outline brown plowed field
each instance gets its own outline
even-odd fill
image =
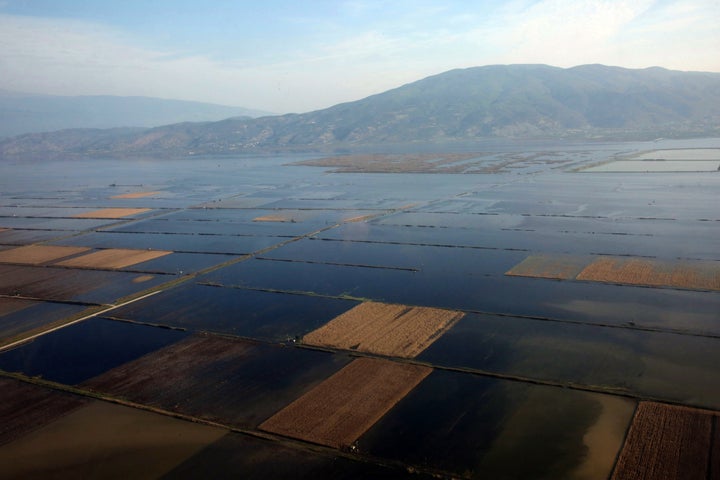
[[[171,251],[153,250],[117,249],[105,249],[70,259],[56,264],[61,266],[87,268],[112,269],[122,268],[130,266],[171,254]]]
[[[720,290],[720,264],[705,263],[673,262],[639,259],[609,258],[601,258],[592,263],[576,276],[577,280],[581,280],[654,286],[663,286],[692,289],[709,290]]]
[[[31,431],[41,427],[87,404],[89,400],[82,397],[47,389],[9,378],[0,378],[0,436],[0,445],[10,442]]]
[[[263,430],[328,446],[338,448],[350,445],[356,440],[426,377],[433,371],[430,367],[404,364],[379,359],[361,358],[354,361],[313,389],[280,411],[259,426]]]
[[[72,216],[75,218],[86,218],[109,219],[113,219],[122,218],[150,211],[150,209],[144,208],[106,208],[79,214]]]
[[[711,435],[714,418],[710,413],[683,407],[678,407],[651,402],[642,402],[638,407],[626,441],[619,458],[613,476],[614,480],[644,479],[651,480],[705,480],[708,476],[709,455],[713,449]]]
[[[93,390],[145,404],[230,425],[254,427],[333,374],[346,364],[346,359],[304,349],[277,347],[210,335],[195,335],[113,369],[85,382],[84,386]]]
[[[351,350],[356,350],[383,355],[413,358],[423,351],[443,333],[465,315],[461,312],[425,307],[419,307],[371,302],[365,302],[338,316],[325,325],[305,336],[303,340],[305,344]]]
[[[544,278],[568,280],[573,279],[584,269],[588,262],[588,258],[583,256],[563,255],[531,255],[507,272],[506,275],[515,276]]]
[[[140,192],[128,193],[116,195],[109,197],[112,199],[128,199],[143,198],[156,195],[161,193],[156,191],[152,191],[150,192]]]
[[[0,251],[0,263],[11,263],[20,264],[37,265],[56,260],[87,251],[90,249],[86,247],[54,246],[32,245],[14,248],[9,250]]]

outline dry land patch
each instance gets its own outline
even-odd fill
[[[372,302],[365,302],[338,316],[325,325],[305,336],[303,342],[310,345],[360,351],[382,355],[412,358],[418,355],[460,319],[465,315],[461,312],[427,307],[420,307]]]
[[[151,196],[157,195],[161,192],[155,191],[148,192],[140,192],[128,193],[116,195],[109,197],[112,199],[128,199],[143,198]]]
[[[432,369],[428,367],[398,363],[379,359],[361,358],[354,361],[261,424],[262,430],[337,448],[348,447],[356,440],[426,377],[431,373]]]
[[[531,255],[507,272],[507,276],[517,276],[566,280],[574,280],[632,285],[676,288],[694,290],[707,290],[720,291],[720,262],[706,261],[673,261],[639,258],[602,256],[594,260],[588,256],[566,255]]]
[[[114,219],[127,217],[152,210],[147,208],[106,208],[78,214],[73,216],[75,218],[84,218],[107,219]]]
[[[29,245],[10,249],[11,250],[0,251],[0,263],[7,263],[31,265],[38,265],[57,260],[84,252],[90,249],[86,247],[56,246],[34,245]]]
[[[172,253],[171,251],[153,250],[119,249],[105,249],[60,262],[57,265],[69,267],[105,269],[115,269],[124,268],[168,255]]]
[[[708,478],[708,467],[712,456],[717,455],[720,446],[717,442],[717,437],[712,438],[713,424],[718,418],[710,412],[650,402],[642,402],[637,410],[626,441],[617,463],[613,478],[618,480],[637,479],[664,479],[704,480]]]

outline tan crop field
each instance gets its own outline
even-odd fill
[[[168,255],[172,253],[171,251],[153,250],[117,249],[105,249],[77,257],[59,263],[56,265],[71,267],[109,269],[123,268]]]
[[[374,214],[369,214],[365,215],[362,215],[350,217],[342,219],[343,222],[350,223],[359,222],[367,220],[376,215]]]
[[[265,216],[260,216],[253,219],[254,222],[291,222],[292,218],[288,216],[284,215],[263,215]]]
[[[6,250],[0,252],[0,263],[8,263],[34,265],[38,265],[81,253],[90,250],[86,247],[56,246],[34,245],[29,245]]]
[[[75,218],[86,218],[109,219],[114,219],[127,217],[152,210],[147,208],[106,208],[92,211],[72,216]]]
[[[337,448],[349,446],[432,372],[431,368],[417,365],[403,364],[379,359],[361,358],[354,361],[277,413],[260,425],[260,429],[279,434]]]
[[[664,286],[680,288],[706,290],[720,290],[720,264],[709,262],[674,262],[640,259],[610,258],[601,258],[592,263],[576,276],[577,280],[630,284],[635,285]]]
[[[704,261],[677,261],[655,260],[642,258],[602,256],[593,261],[590,256],[560,255],[531,255],[511,269],[504,275],[538,278],[573,280],[647,286],[677,288],[695,290],[709,290],[720,291],[720,262]]]
[[[143,198],[156,195],[161,192],[155,191],[150,191],[148,192],[140,192],[128,193],[116,195],[109,197],[112,199],[128,199]]]
[[[566,280],[573,279],[581,272],[588,262],[588,257],[583,256],[565,255],[531,255],[507,272],[506,275],[513,276],[534,277]]]
[[[670,479],[674,478],[693,479],[708,479],[708,468],[710,457],[720,446],[711,436],[713,428],[713,415],[704,411],[650,402],[641,402],[638,408],[612,478],[617,480],[628,479]]]
[[[305,336],[302,342],[311,345],[361,351],[383,355],[413,358],[423,351],[448,329],[464,316],[463,312],[425,307],[412,307],[404,305],[388,304],[373,302],[365,302],[336,317],[325,325]]]

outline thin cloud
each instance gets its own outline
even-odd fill
[[[544,63],[560,66],[595,63],[635,67],[658,65],[674,69],[720,71],[720,28],[715,20],[720,16],[720,4],[712,1],[662,2],[647,1],[554,0],[483,3],[483,7],[468,7],[466,3],[424,1],[393,4],[383,11],[384,3],[366,0],[334,5],[333,10],[313,17],[311,12],[293,23],[294,35],[285,45],[277,39],[283,30],[255,31],[253,40],[258,47],[253,50],[238,32],[241,49],[230,45],[224,50],[203,50],[192,44],[192,50],[169,44],[153,44],[152,31],[132,33],[110,25],[66,19],[0,15],[0,89],[67,95],[87,94],[141,95],[214,102],[280,112],[311,110],[361,98],[446,70],[494,63]],[[266,34],[269,48],[261,47]],[[283,17],[278,22],[294,21]]]

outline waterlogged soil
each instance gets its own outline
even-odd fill
[[[83,386],[102,393],[121,397],[139,403],[234,426],[254,427],[344,366],[350,360],[343,356],[282,346],[274,346],[209,335],[198,335],[116,368],[85,382]]]
[[[0,424],[0,445],[7,444],[64,416],[86,405],[90,402],[87,398],[41,387],[13,379],[0,377],[0,416],[3,420]],[[7,473],[6,467],[14,461],[3,462],[2,474],[4,478]],[[6,451],[2,448],[0,455],[4,455]]]
[[[445,371],[436,370],[357,441],[359,451],[386,458],[400,459],[411,465],[433,468],[470,478],[607,478],[622,442],[622,434],[613,433],[607,441],[599,442],[593,439],[593,432],[599,428],[617,431],[616,427],[608,427],[606,423],[628,426],[635,404],[626,400],[609,412],[603,403],[606,396]],[[586,477],[575,473],[587,472],[586,461],[593,461],[599,468]]]
[[[526,256],[515,252],[500,256],[493,262],[491,253],[484,252],[453,258],[452,253],[462,249],[446,249],[455,268],[443,268],[442,262],[434,269],[427,264],[419,271],[251,259],[200,277],[202,281],[216,282],[223,285],[241,285],[246,287],[309,292],[321,295],[349,295],[382,302],[558,319],[577,322],[655,328],[701,334],[720,334],[720,313],[715,292],[699,292],[582,282],[575,282],[505,276],[504,272]],[[488,265],[495,265],[487,272]]]
[[[62,239],[58,244],[67,245],[87,245],[96,248],[138,248],[158,250],[170,250],[175,252],[244,255],[273,246],[288,240],[287,238],[267,236],[196,235],[192,234],[160,234],[120,233],[103,231],[86,234],[78,237]]]
[[[26,343],[0,353],[0,370],[21,373],[29,377],[38,377],[55,382],[71,385],[77,384],[144,355],[179,341],[188,336],[185,332],[96,318],[92,318],[46,334]]]
[[[504,274],[530,256],[552,255],[634,257],[650,262],[719,262],[717,195],[719,177],[713,172],[665,174],[572,173],[590,165],[649,150],[717,148],[718,139],[568,146],[487,144],[482,158],[446,158],[439,167],[478,172],[493,168],[491,175],[329,173],[325,168],[284,165],[318,155],[275,155],[157,161],[146,159],[38,162],[30,169],[14,163],[0,164],[0,178],[13,178],[0,195],[0,230],[0,246],[23,246],[50,240],[57,246],[174,251],[170,255],[127,267],[131,272],[0,264],[0,295],[106,303],[246,254],[257,255],[111,313],[119,318],[189,330],[185,332],[103,319],[89,320],[54,332],[0,355],[9,369],[66,383],[95,382],[102,390],[164,409],[252,429],[312,391],[352,361],[346,354],[319,351],[292,343],[367,300],[464,312],[465,316],[416,357],[436,368],[355,439],[331,437],[358,461],[337,459],[325,448],[268,434],[270,441],[227,435],[170,466],[153,453],[150,460],[176,475],[223,476],[226,470],[248,478],[287,476],[329,478],[397,477],[424,468],[450,476],[504,478],[609,478],[635,403],[620,396],[533,384],[576,384],[586,389],[720,409],[717,372],[720,319],[717,292],[587,281],[509,276]],[[42,303],[24,308],[7,307],[8,332],[59,320],[61,304]],[[180,349],[189,333],[203,330],[247,339],[214,339],[202,348]],[[118,218],[66,218],[103,209],[153,209]],[[46,472],[65,468],[61,458],[52,456]],[[552,265],[539,266],[564,279],[573,264],[552,272]],[[109,198],[139,192],[161,192],[142,198]],[[285,422],[312,433],[302,419]],[[254,219],[277,215],[287,221],[263,222]],[[93,456],[88,464],[104,469],[104,462]],[[70,424],[62,428],[86,441]],[[252,341],[285,342],[284,347]],[[154,445],[175,445],[162,438]]]
[[[484,315],[468,315],[420,355],[419,359],[437,365],[468,368],[489,372],[562,383],[573,383],[595,388],[711,408],[720,408],[720,374],[716,367],[720,359],[720,339],[716,338],[586,325],[511,317]]]
[[[116,479],[139,478],[156,478],[175,467],[227,433],[224,429],[211,427],[105,402],[95,401],[64,416],[51,423],[4,446],[0,451],[3,478],[24,479],[64,478],[101,478]]]
[[[401,479],[424,480],[431,479],[435,477],[406,469],[400,466],[381,465],[308,450],[291,448],[275,442],[238,434],[230,433],[202,450],[162,477],[166,479],[177,479],[198,478],[209,479],[242,478],[248,480],[259,480],[287,478],[310,480],[320,479],[347,480],[383,479],[392,480]]]
[[[359,302],[350,300],[286,294],[262,291],[189,284],[172,289],[112,311],[113,317],[186,329],[192,331],[206,331],[273,341],[293,341],[326,323],[338,315],[355,307]]]
[[[0,265],[0,295],[19,296],[43,300],[72,301],[102,304],[108,304],[126,296],[139,292],[169,280],[161,275],[155,277],[147,282],[137,283],[138,274],[128,272],[87,270],[34,266]]]
[[[18,338],[22,335],[41,330],[46,326],[82,312],[87,307],[80,305],[50,302],[44,302],[5,297],[0,299],[0,346],[14,338]]]

